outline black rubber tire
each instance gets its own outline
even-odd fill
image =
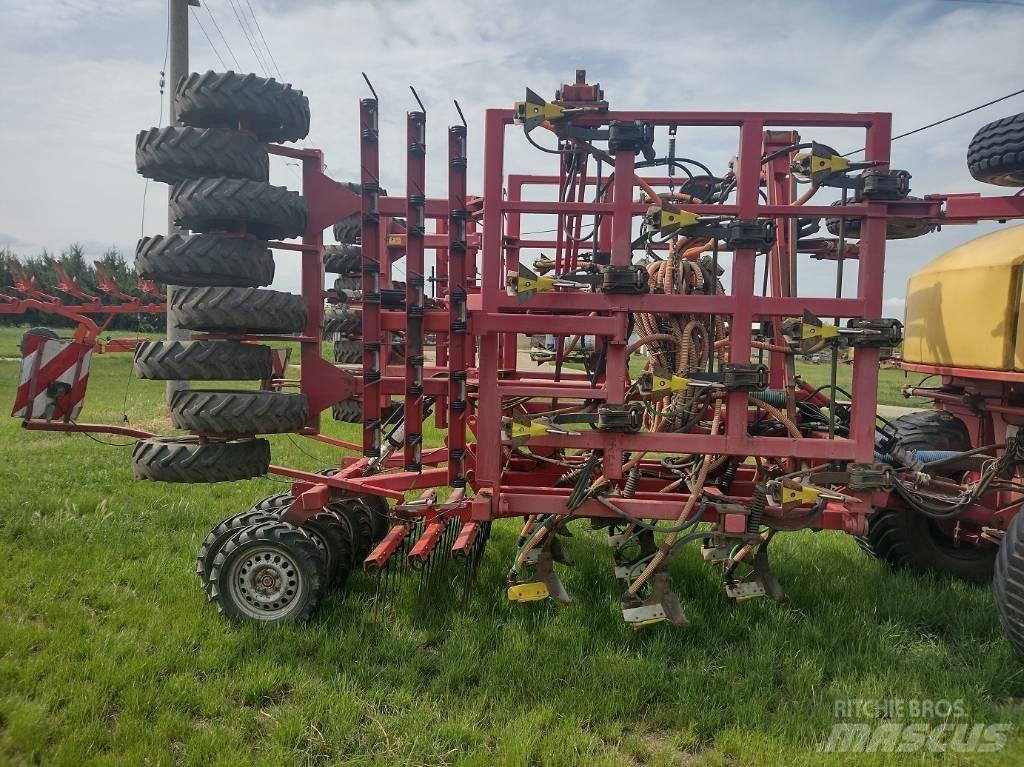
[[[362,216],[358,213],[347,217],[334,224],[333,231],[336,242],[341,245],[356,244],[360,242],[361,234]],[[342,184],[350,191],[358,195],[362,194],[360,183],[348,182]],[[381,196],[387,195],[386,190],[380,189]]]
[[[360,307],[356,307],[345,304],[327,304],[325,308],[323,333],[325,339],[334,340],[339,340],[343,337],[357,339],[362,337],[362,312]]]
[[[914,238],[925,235],[935,230],[936,226],[918,219],[906,218],[892,218],[887,221],[886,240],[896,240]],[[846,225],[844,231],[845,238],[855,240],[860,239],[861,219],[846,219]],[[840,217],[830,217],[825,220],[826,227],[830,234],[838,237],[840,232]],[[841,200],[832,204],[840,206]],[[909,197],[905,199],[914,200],[919,198]]]
[[[176,86],[174,97],[176,102],[178,120],[183,124],[200,127],[226,127],[235,129],[241,121],[247,130],[266,142],[296,141],[309,135],[310,113],[308,100],[301,91],[272,79],[230,71],[222,73],[208,72],[202,74],[192,73],[182,78]]]
[[[334,362],[341,364],[361,364],[363,354],[362,343],[360,339],[343,338],[334,342]]]
[[[362,423],[362,405],[360,400],[352,399],[348,399],[339,402],[332,405],[332,416],[334,420],[347,423]]]
[[[277,391],[237,391],[189,389],[173,393],[169,404],[172,422],[175,428],[206,433],[233,434],[266,434],[294,432],[306,425],[308,410],[306,398],[303,394]]]
[[[347,521],[351,531],[351,542],[353,558],[353,566],[359,567],[370,551],[374,543],[374,528],[372,515],[368,507],[360,499],[346,499],[329,505],[328,510]]]
[[[868,521],[869,527],[868,536],[858,540],[864,549],[886,563],[894,570],[906,569],[918,573],[933,573],[982,584],[991,579],[996,553],[995,546],[954,546],[952,541],[932,520],[916,511],[904,508],[881,508],[873,511]],[[910,450],[969,450],[972,446],[967,428],[961,420],[946,411],[928,410],[904,415],[890,422],[896,431],[898,446]]]
[[[264,146],[252,137],[233,130],[167,126],[141,131],[137,136],[135,153],[137,172],[144,177],[161,182],[174,183],[202,177],[225,177],[267,182],[269,170],[269,156]]]
[[[339,245],[326,245],[323,259],[325,272],[349,275],[361,273],[361,246],[347,244]]]
[[[375,544],[385,537],[392,525],[392,521],[390,517],[390,511],[388,503],[384,498],[377,496],[367,496],[361,499],[370,511],[374,531],[373,540]]]
[[[279,521],[274,521],[241,529],[228,539],[214,559],[211,577],[211,593],[221,613],[234,620],[249,620],[264,624],[295,623],[304,624],[314,615],[325,593],[328,581],[325,558],[307,534],[293,525]],[[259,606],[242,604],[235,595],[243,588],[241,583],[231,583],[238,573],[251,574],[245,569],[245,560],[255,556],[271,561],[288,575],[284,588],[293,587],[287,595],[290,601],[282,605],[276,613],[267,612],[261,617]]]
[[[354,562],[354,548],[353,533],[349,522],[332,511],[328,508],[305,521],[300,527],[305,530],[322,546],[327,565],[328,585],[340,588],[347,580],[353,568]]]
[[[281,509],[290,506],[294,499],[291,493],[286,492],[272,495],[265,498],[252,505],[249,512],[262,512],[276,514]]]
[[[140,343],[134,354],[134,369],[137,378],[153,380],[267,380],[273,375],[273,352],[269,346],[236,342],[235,341],[153,341]]]
[[[197,556],[196,573],[208,595],[212,600],[210,592],[212,583],[211,578],[214,560],[226,541],[240,529],[254,525],[273,521],[277,518],[268,512],[249,510],[227,518],[214,527],[206,537],[201,545]]]
[[[241,237],[226,237],[214,235],[191,235],[172,234],[168,236],[160,235],[139,239],[136,250],[135,269],[139,277],[177,286],[197,286],[259,287],[271,284],[275,273],[274,258],[265,241]]]
[[[216,231],[244,231],[260,239],[275,240],[301,236],[307,227],[308,209],[305,201],[297,192],[262,182],[219,177],[194,179],[176,184],[172,189],[169,201],[170,210],[177,224],[183,228],[205,233]]]
[[[989,123],[979,129],[970,142],[967,154],[967,163],[970,173],[976,180],[1001,186],[1024,187],[1024,112]]]
[[[177,327],[198,331],[223,332],[278,333],[285,334],[301,332],[305,327],[307,319],[307,306],[302,296],[278,291],[250,288],[208,287],[189,287],[174,291],[169,307]]]
[[[159,481],[181,483],[208,483],[243,480],[265,475],[269,469],[270,459],[270,442],[264,439],[252,439],[224,442],[200,443],[197,437],[178,437],[174,438],[154,438],[138,440],[132,454],[133,469],[138,478]]]
[[[1024,515],[1017,513],[1011,521],[1000,546],[994,568],[992,583],[994,601],[999,619],[1006,635],[1019,658],[1024,661]]]

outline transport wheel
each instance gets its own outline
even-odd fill
[[[172,126],[141,131],[136,137],[136,165],[138,174],[159,182],[174,183],[201,177],[225,177],[265,182],[268,178],[269,163],[267,150],[255,138],[236,131],[216,128],[207,129]]]
[[[361,338],[362,330],[362,315],[361,308],[343,304],[326,304],[324,315],[324,334],[325,338],[335,334],[349,338]]]
[[[874,510],[868,520],[869,528],[867,537],[859,540],[863,548],[896,570],[905,569],[920,573],[935,573],[977,583],[991,580],[996,552],[995,546],[958,545],[937,522],[914,510],[903,508],[882,508]],[[930,410],[907,414],[890,422],[897,435],[897,444],[905,449],[950,450],[969,450],[972,446],[966,427],[961,420],[946,411]]]
[[[273,352],[268,346],[230,341],[154,341],[140,343],[134,354],[134,368],[137,378],[155,380],[265,380],[271,378],[273,371]]]
[[[272,284],[275,272],[275,262],[266,242],[245,237],[228,237],[213,235],[187,235],[173,234],[168,236],[159,235],[140,239],[136,248],[135,269],[141,278],[178,286],[199,286],[257,287]]]
[[[206,591],[210,594],[212,582],[211,578],[214,560],[226,541],[240,529],[258,524],[275,521],[276,517],[266,511],[257,511],[252,509],[227,518],[212,528],[201,545],[197,557],[196,573]]]
[[[994,600],[1000,622],[1018,657],[1024,660],[1024,515],[1018,513],[1013,518],[1001,543],[995,563],[992,583]]]
[[[286,492],[272,495],[265,498],[252,505],[249,512],[261,512],[277,514],[280,509],[290,506],[294,498],[291,494]]]
[[[292,432],[305,427],[308,413],[307,401],[304,395],[298,393],[266,391],[191,390],[175,391],[170,400],[171,419],[175,428],[208,433],[237,434],[267,434]]]
[[[391,527],[391,522],[390,511],[388,503],[384,498],[377,496],[364,496],[361,501],[366,505],[370,512],[373,525],[373,542],[376,543],[383,539]]]
[[[334,359],[336,363],[345,364],[358,364],[362,362],[363,351],[361,340],[349,338],[343,338],[334,342]]]
[[[252,288],[206,287],[191,287],[174,291],[170,307],[178,327],[199,331],[212,331],[289,334],[304,331],[307,319],[306,303],[302,296],[283,292]]]
[[[240,123],[263,142],[295,141],[307,137],[310,125],[310,112],[308,100],[301,91],[273,79],[232,72],[218,73],[209,71],[203,74],[193,73],[181,79],[176,87],[174,97],[176,102],[178,119],[182,124],[200,127],[226,127],[234,129]]]
[[[332,416],[336,421],[350,423],[362,423],[362,406],[360,400],[348,399],[339,402],[332,405]]]
[[[171,212],[177,224],[184,228],[204,233],[212,231],[241,229],[261,239],[281,239],[300,236],[306,229],[308,214],[306,202],[298,193],[284,188],[257,181],[216,177],[190,180],[178,183],[172,189],[169,202]]]
[[[196,437],[180,437],[176,438],[153,438],[137,441],[131,457],[136,477],[157,481],[184,483],[208,483],[240,480],[266,475],[270,461],[270,442],[264,439],[251,439],[223,442],[202,442]]]
[[[361,270],[361,249],[358,245],[346,244],[326,245],[323,259],[325,272],[341,274],[359,274]]]
[[[888,219],[886,231],[886,240],[892,240],[907,239],[922,236],[935,230],[935,226],[919,219],[905,218]],[[844,234],[847,239],[860,239],[861,219],[847,219]],[[840,217],[830,217],[826,219],[826,227],[830,234],[838,237],[840,230]],[[907,197],[908,200],[915,200],[920,198],[912,197]],[[837,205],[841,204],[841,200],[832,204]]]
[[[967,162],[970,173],[977,180],[997,185],[1017,187],[1024,186],[1024,112],[989,123],[980,128],[970,142],[967,154]]]
[[[266,624],[293,622],[305,623],[312,617],[322,600],[327,584],[326,562],[323,555],[309,535],[295,526],[278,521],[241,528],[227,540],[214,559],[211,577],[211,593],[222,613],[235,620],[248,620]]]
[[[354,498],[337,501],[327,506],[328,510],[340,518],[346,521],[350,529],[353,560],[353,566],[358,567],[369,552],[374,542],[374,535],[375,531],[371,512],[368,506],[359,499]]]

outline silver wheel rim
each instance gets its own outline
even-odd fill
[[[305,580],[292,555],[282,547],[270,544],[262,544],[252,548],[234,562],[230,570],[229,590],[232,600],[242,613],[257,620],[270,621],[285,618],[297,608],[306,589]]]

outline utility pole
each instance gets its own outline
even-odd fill
[[[169,104],[168,113],[170,126],[177,122],[176,104],[174,96],[178,81],[189,73],[189,31],[188,20],[189,6],[199,6],[199,0],[169,0],[169,80],[168,94]],[[166,290],[168,309],[166,316],[166,336],[168,341],[188,340],[190,333],[175,327],[170,307],[176,286],[167,285]],[[188,388],[188,381],[166,381],[166,395],[168,402],[174,393]],[[168,234],[182,233],[182,230],[176,227],[168,204]],[[168,186],[169,200],[172,187]]]

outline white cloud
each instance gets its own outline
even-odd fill
[[[964,7],[932,0],[897,4],[787,2],[688,4],[685,17],[678,7],[645,2],[626,7],[616,0],[588,2],[586,22],[567,4],[438,0],[431,2],[253,2],[261,26],[284,76],[308,93],[313,111],[312,142],[324,149],[331,176],[348,180],[358,173],[357,100],[367,93],[359,71],[367,71],[381,96],[382,182],[396,191],[404,188],[404,112],[414,106],[407,85],[414,84],[429,108],[428,194],[445,194],[445,127],[457,119],[450,98],[458,98],[470,121],[470,191],[482,187],[482,110],[512,105],[527,85],[547,96],[578,67],[586,67],[591,80],[601,82],[614,108],[892,111],[897,133],[1018,88],[1024,57],[1019,41],[1024,15],[1016,8],[992,5]],[[61,249],[74,240],[108,241],[129,249],[139,233],[143,183],[132,171],[133,134],[156,123],[158,108],[156,85],[163,55],[166,3],[156,0],[34,2],[2,0],[5,23],[0,31],[0,71],[4,79],[5,118],[0,124],[4,184],[0,189],[0,230],[35,248]],[[963,163],[966,145],[979,124],[1024,109],[1024,100],[1003,104],[894,144],[894,163],[912,171],[914,194],[961,191],[999,192],[972,182]],[[948,228],[929,237],[890,244],[885,292],[900,295],[908,274],[937,254],[994,226]],[[678,150],[722,168],[733,150],[710,131],[683,130]],[[227,2],[207,2],[244,68],[256,61]],[[530,171],[546,168],[549,160],[509,134],[510,158]],[[146,233],[163,230],[163,185],[149,185]],[[193,70],[220,67],[198,27],[193,24]],[[813,263],[800,281],[810,289],[827,294],[834,265]],[[278,286],[296,288],[295,260],[282,253]],[[818,139],[855,149],[857,136],[820,132]],[[195,10],[226,60],[231,61],[204,8]],[[275,182],[295,186],[293,173],[277,164]],[[651,23],[667,8],[680,23]]]

